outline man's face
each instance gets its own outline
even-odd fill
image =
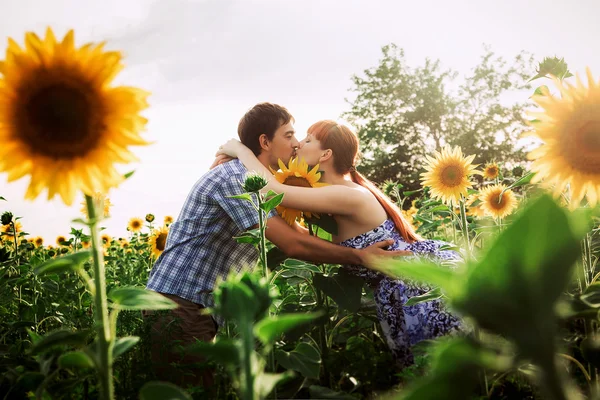
[[[278,159],[280,159],[287,165],[291,157],[295,156],[295,152],[299,145],[299,143],[295,136],[295,132],[292,120],[286,124],[282,125],[275,133],[269,149],[269,163],[274,169],[278,169]]]

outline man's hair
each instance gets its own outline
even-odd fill
[[[261,148],[259,138],[264,133],[271,142],[277,129],[293,120],[293,117],[286,108],[273,103],[263,102],[256,105],[245,114],[240,120],[238,126],[238,134],[241,142],[249,148],[257,157],[261,152]]]

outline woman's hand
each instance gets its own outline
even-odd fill
[[[223,145],[219,147],[219,148],[215,156],[224,155],[235,158],[239,158],[239,154],[243,151],[249,149],[237,139],[231,139]]]

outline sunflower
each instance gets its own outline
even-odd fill
[[[164,220],[164,224],[168,226],[168,225],[172,224],[174,220],[172,216],[165,216]]]
[[[318,172],[319,166],[318,164],[309,171],[308,165],[304,159],[300,160],[296,157],[291,159],[288,167],[280,160],[277,161],[281,170],[277,171],[271,170],[278,182],[288,185],[303,187],[320,187],[328,185],[319,181],[322,174]],[[280,205],[276,209],[278,213],[289,225],[293,225],[295,221],[305,217],[310,218],[319,216],[314,213],[288,208]]]
[[[43,238],[39,236],[34,239],[34,243],[36,247],[40,247],[43,246]]]
[[[129,220],[127,229],[130,231],[135,232],[140,232],[143,227],[143,225],[144,221],[140,218],[134,217]]]
[[[110,209],[112,205],[109,198],[105,195],[97,191],[93,196],[93,200],[96,210],[103,209],[103,218],[108,218],[110,215]],[[81,203],[82,207],[80,212],[87,217],[85,218],[89,218],[88,214],[87,205],[85,198]]]
[[[66,205],[71,205],[78,189],[91,196],[97,190],[105,193],[118,184],[125,178],[114,167],[114,163],[128,163],[137,160],[127,147],[150,144],[138,134],[145,126],[147,120],[138,114],[148,106],[146,100],[148,93],[132,87],[111,87],[110,83],[122,68],[121,52],[104,50],[104,44],[87,44],[79,48],[75,47],[73,31],[69,31],[62,41],[57,41],[52,30],[48,28],[44,39],[29,31],[25,36],[25,47],[21,48],[14,40],[9,39],[5,61],[0,63],[0,144],[0,172],[7,172],[9,182],[30,174],[31,179],[25,198],[34,200],[44,188],[48,188],[48,200],[59,194]]]
[[[545,143],[528,154],[528,158],[533,161],[531,170],[536,173],[531,183],[543,181],[548,186],[554,185],[556,194],[560,194],[568,187],[571,193],[571,208],[576,208],[585,197],[591,206],[595,206],[600,195],[600,82],[595,82],[589,67],[587,71],[588,87],[585,87],[578,74],[575,86],[554,78],[554,82],[561,93],[561,99],[552,95],[545,89],[542,95],[533,96],[533,100],[543,108],[543,112],[530,112],[531,116],[537,118],[536,122],[531,124],[535,130],[527,133],[540,139]]]
[[[13,229],[13,225],[9,224],[5,225],[2,226],[1,231],[5,233],[4,234],[3,236],[8,239],[13,238],[23,231],[22,224],[18,221],[14,223],[14,227]]]
[[[151,245],[152,249],[152,253],[157,257],[161,255],[165,248],[169,230],[168,226],[164,226],[154,230],[149,238]]]
[[[60,246],[61,246],[65,245],[63,243],[67,241],[66,237],[59,235],[56,239],[56,244]]]
[[[81,242],[82,248],[86,249],[91,247],[91,242],[88,240],[82,240]]]
[[[101,237],[101,240],[104,247],[106,248],[110,247],[112,242],[112,238],[111,236],[107,234],[103,234]]]
[[[466,196],[468,189],[472,187],[469,177],[473,174],[480,174],[480,172],[475,170],[476,166],[471,164],[475,156],[475,154],[464,158],[461,150],[458,146],[453,149],[449,147],[444,147],[441,152],[436,152],[434,157],[426,156],[426,172],[421,175],[422,185],[430,187],[431,196],[438,199],[447,204],[457,204],[462,196]]]
[[[517,200],[512,190],[506,189],[506,185],[499,184],[497,185],[491,185],[484,188],[479,193],[478,197],[481,201],[480,207],[486,215],[496,218],[503,218],[511,214],[516,208],[517,204]]]
[[[484,178],[489,179],[487,180],[492,180],[497,178],[499,174],[499,166],[495,163],[487,163],[485,167],[483,173]]]

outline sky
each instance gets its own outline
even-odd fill
[[[0,60],[4,55],[8,36],[23,44],[25,31],[33,31],[41,35],[50,25],[60,37],[70,29],[75,29],[76,43],[106,41],[108,49],[121,50],[125,56],[126,67],[115,83],[140,87],[151,92],[150,107],[144,114],[149,120],[145,137],[154,144],[132,149],[142,162],[119,167],[122,172],[136,171],[131,178],[108,193],[112,203],[111,218],[105,221],[106,232],[116,237],[125,237],[128,218],[154,213],[159,221],[166,215],[177,216],[191,187],[207,170],[219,145],[236,136],[239,118],[257,102],[268,101],[286,106],[296,118],[297,138],[302,139],[309,125],[320,119],[338,119],[349,107],[345,99],[351,99],[352,76],[377,65],[384,45],[394,43],[404,49],[408,64],[414,67],[422,64],[426,58],[439,59],[444,67],[466,74],[477,64],[485,43],[498,55],[510,59],[523,50],[534,54],[539,61],[545,56],[563,56],[573,72],[583,73],[588,65],[600,80],[600,53],[598,49],[600,0],[553,1],[527,0],[382,1],[378,0],[125,0],[0,0],[5,12],[0,14]],[[6,173],[0,175],[0,195],[9,201],[0,202],[0,212],[9,210],[19,217],[26,232],[46,238],[46,243],[52,243],[55,236],[68,234],[74,218],[80,218],[81,198],[68,208],[57,198],[49,201],[42,195],[33,201],[23,200],[29,177],[9,184]]]

